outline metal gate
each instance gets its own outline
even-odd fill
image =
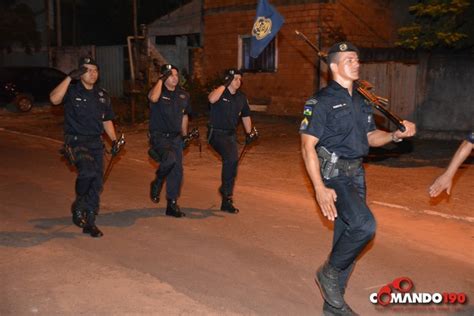
[[[123,96],[124,90],[124,53],[123,55],[124,46],[118,45],[116,46],[97,46],[95,50],[97,63],[100,65],[100,86],[107,90],[110,95],[115,97],[119,97]]]

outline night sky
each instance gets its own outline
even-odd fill
[[[83,45],[92,44],[99,45],[105,45],[126,44],[126,36],[133,35],[133,11],[132,0],[76,0],[76,18],[77,32],[76,45]],[[189,0],[137,0],[137,13],[138,25],[147,24],[183,5],[191,1]],[[63,31],[63,45],[73,45],[73,0],[62,0],[61,4]]]

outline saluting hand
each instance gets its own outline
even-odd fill
[[[335,190],[325,187],[321,187],[316,190],[316,198],[323,214],[326,217],[331,221],[334,221],[337,216],[337,210],[335,204],[337,197]]]
[[[87,68],[83,66],[80,67],[80,68],[72,70],[68,75],[71,79],[75,80],[79,80],[81,76],[87,72]]]
[[[159,80],[162,80],[163,83],[167,80],[172,73],[170,69],[169,71],[164,72],[160,75]]]
[[[223,81],[223,85],[227,88],[232,82],[234,78],[234,75],[232,74],[228,74],[224,77]]]

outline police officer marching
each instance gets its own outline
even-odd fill
[[[183,156],[183,148],[188,142],[189,138],[187,134],[188,128],[188,116],[191,112],[191,108],[189,94],[178,85],[179,81],[178,70],[174,65],[166,64],[160,68],[160,78],[150,91],[148,95],[150,110],[149,137],[150,135],[150,156],[160,164],[156,172],[156,178],[150,183],[150,194],[151,200],[155,203],[159,203],[161,190],[166,179],[166,195],[167,201],[166,216],[182,217],[186,214],[181,211],[177,203],[183,178],[183,168],[182,164]]]
[[[308,174],[314,187],[317,201],[324,216],[334,222],[333,246],[327,262],[318,269],[315,279],[320,288],[324,300],[323,315],[356,315],[343,298],[348,278],[354,266],[355,260],[375,234],[375,220],[366,203],[366,192],[365,175],[362,163],[362,157],[368,154],[369,146],[382,146],[392,141],[397,142],[416,133],[415,124],[403,120],[406,131],[402,132],[398,130],[392,133],[379,130],[375,127],[372,108],[359,93],[355,81],[359,79],[359,68],[358,49],[350,42],[341,42],[332,46],[329,51],[328,62],[333,78],[328,85],[308,100],[304,107],[304,118],[300,126],[302,154]]]
[[[105,132],[112,141],[112,155],[118,154],[120,147],[118,143],[113,122],[114,115],[111,105],[110,98],[106,91],[96,86],[99,75],[99,69],[97,63],[90,57],[80,58],[78,69],[72,71],[50,94],[50,102],[56,106],[64,100],[64,128],[66,153],[69,153],[68,158],[77,168],[78,173],[75,185],[76,198],[71,207],[73,223],[84,229],[83,233],[89,234],[93,237],[100,237],[104,235],[94,223],[99,210],[100,197],[103,183],[103,164],[104,146],[101,136]],[[71,80],[77,80],[77,82],[71,84]]]
[[[252,124],[249,105],[246,96],[239,89],[242,83],[242,73],[235,69],[228,69],[224,75],[224,83],[215,89],[209,94],[208,99],[210,103],[210,118],[208,136],[208,141],[211,146],[222,158],[222,163],[221,184],[219,191],[222,197],[221,210],[230,213],[237,213],[240,211],[233,205],[233,192],[239,159],[237,146],[236,129],[241,117],[246,136],[246,144],[249,144],[255,140],[258,134],[252,133]]]

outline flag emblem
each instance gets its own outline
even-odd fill
[[[264,38],[271,33],[272,23],[271,19],[270,19],[263,17],[258,17],[255,22],[253,28],[252,33],[253,37],[254,35],[258,41]]]

